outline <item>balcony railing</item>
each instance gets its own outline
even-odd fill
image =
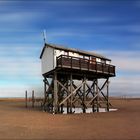
[[[65,55],[61,55],[56,58],[57,60],[57,67],[64,67],[74,69],[86,70],[95,72],[108,74],[115,75],[115,66],[112,65],[99,62],[92,61],[90,60],[77,57],[69,56]]]

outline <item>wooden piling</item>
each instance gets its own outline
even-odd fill
[[[73,91],[72,90],[72,83],[73,79],[72,78],[72,74],[70,74],[70,93],[71,95]],[[70,98],[70,113],[72,113],[72,95]]]
[[[46,91],[46,78],[45,76],[43,81],[44,83],[44,99],[42,105],[43,110],[46,111],[46,105],[45,105],[47,100]]]
[[[27,89],[25,92],[25,107],[27,108],[28,107],[27,100],[28,96],[27,98]]]
[[[32,108],[34,108],[35,99],[34,94],[34,90],[32,90]]]
[[[74,80],[75,80],[75,75],[72,73],[63,73],[62,75],[57,71],[54,71],[52,77],[52,83],[50,83],[46,80],[51,77],[46,77],[45,84],[44,82],[45,100],[44,107],[49,108],[45,111],[51,112],[50,113],[54,112],[55,114],[59,113],[63,113],[63,108],[66,107],[67,109],[67,113],[73,113],[73,111],[75,107],[79,107],[81,108],[83,113],[86,113],[86,109],[87,107],[91,107],[92,108],[92,112],[99,112],[99,107],[103,107],[105,106],[100,106],[103,104],[107,105],[104,107],[109,111],[109,108],[110,104],[108,100],[109,90],[109,88],[107,84],[107,78],[105,78],[105,81],[98,81],[99,78],[97,77],[92,79],[88,79],[87,75],[85,74],[82,75],[81,79],[77,79],[81,81],[79,85],[75,85],[77,84]],[[91,86],[90,84],[89,86],[88,81],[92,82]],[[66,76],[64,77],[62,76],[63,74]],[[105,91],[104,88],[107,88]]]
[[[107,78],[107,111],[109,111],[109,80]]]
[[[92,93],[93,97],[97,94],[94,93],[96,92],[96,88],[94,87],[96,87],[95,82],[93,79],[93,88],[92,86],[93,95]],[[95,100],[93,100],[92,103],[92,112],[95,112]]]
[[[64,107],[63,103],[60,107],[60,112],[63,113],[63,105]]]
[[[98,83],[98,79],[96,79],[96,88],[97,100],[97,112],[99,112],[99,96]]]
[[[67,114],[70,113],[69,108],[69,98],[67,101]],[[69,81],[67,77],[67,83],[66,87],[68,90],[69,85]],[[69,95],[68,91],[67,93],[67,97]]]
[[[85,99],[86,95],[85,97],[86,92],[85,94],[86,90],[85,87],[86,89],[86,81],[85,83],[86,79],[85,74],[84,76],[83,83],[84,81],[83,86],[83,113],[86,113],[85,103]]]
[[[54,113],[57,114],[58,112],[58,95],[57,92],[58,94],[58,89],[57,78],[57,74],[58,73],[54,72]]]

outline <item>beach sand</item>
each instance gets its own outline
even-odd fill
[[[18,140],[27,139],[31,139],[36,140],[34,139],[61,140],[132,140],[140,140],[140,100],[136,99],[112,99],[111,102],[114,108],[116,108],[119,110],[112,112],[101,113],[79,114],[63,114],[65,115],[59,114],[55,115],[44,112],[38,108],[25,108],[25,104],[23,100],[13,99],[0,99],[0,139],[20,139]]]

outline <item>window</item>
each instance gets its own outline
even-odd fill
[[[83,55],[79,55],[79,58],[83,58]]]
[[[84,59],[88,59],[89,61],[89,56],[84,56]]]
[[[101,62],[105,64],[107,62],[103,59],[101,59]]]
[[[96,62],[96,58],[95,57],[91,57],[90,59],[90,63],[95,64]]]
[[[106,61],[106,64],[111,64],[111,61]]]
[[[101,62],[101,59],[100,58],[96,58],[96,62]]]
[[[64,55],[67,55],[68,57],[69,53],[68,51],[64,51]]]

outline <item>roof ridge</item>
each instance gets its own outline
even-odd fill
[[[104,56],[100,54],[88,51],[82,50],[75,48],[71,48],[60,45],[49,43],[45,43],[45,44],[41,53],[40,58],[42,58],[43,53],[47,45],[48,46],[54,48],[63,50],[76,52],[81,54],[93,56],[95,57],[104,59],[112,61],[108,58],[107,58]]]

